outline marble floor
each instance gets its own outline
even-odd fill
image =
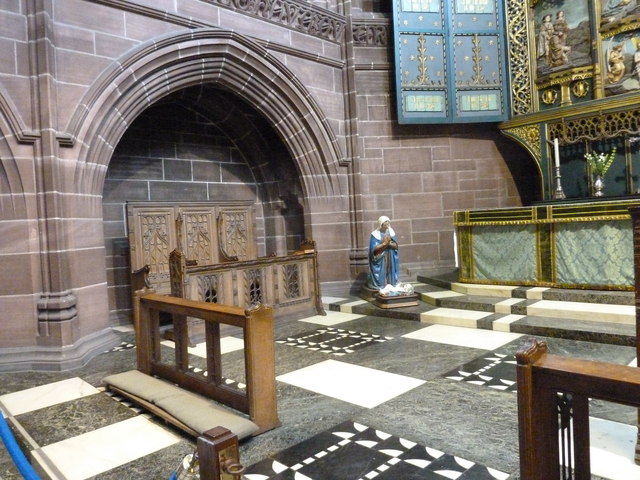
[[[415,321],[350,313],[349,303],[341,299],[324,299],[346,305],[343,311],[328,311],[326,315],[277,322],[274,328],[279,415],[283,426],[241,443],[241,456],[248,480],[411,480],[415,479],[448,480],[518,479],[518,441],[514,354],[527,338],[521,334],[465,327],[469,320],[462,317],[445,325],[429,323],[428,317]],[[87,366],[70,372],[29,372],[0,374],[0,409],[42,478],[69,480],[153,480],[168,479],[183,457],[194,450],[194,440],[105,390],[100,380],[108,374],[128,370],[135,367],[135,341],[131,329],[118,328],[123,344],[94,358]],[[640,479],[640,468],[633,464],[636,410],[595,400],[590,403],[593,477],[620,480]],[[553,353],[626,365],[635,362],[634,348],[544,337]],[[235,331],[229,329],[222,343],[223,375],[242,384],[242,342]],[[4,450],[0,449],[0,480],[21,479]],[[204,353],[201,344],[189,349],[193,369],[202,371]],[[162,348],[172,349],[171,341]]]

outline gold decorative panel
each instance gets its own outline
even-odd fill
[[[533,97],[531,91],[531,75],[529,57],[529,49],[527,21],[527,6],[525,2],[517,0],[508,0],[506,8],[507,26],[508,35],[507,39],[510,70],[511,100],[511,115],[519,115],[533,112]]]

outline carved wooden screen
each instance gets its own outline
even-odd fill
[[[256,240],[254,234],[254,213],[251,205],[201,203],[169,204],[165,202],[138,202],[127,204],[131,270],[135,271],[146,265],[150,265],[149,280],[158,293],[170,293],[169,264],[169,253],[176,248],[180,248],[187,262],[195,262],[199,265],[210,265],[228,261],[232,259],[247,260],[255,259],[257,255]]]
[[[218,233],[220,244],[220,250],[223,256],[222,261],[231,259],[244,260],[248,260],[256,257],[256,247],[253,230],[253,222],[249,220],[252,214],[248,208],[244,207],[221,207],[218,216]]]
[[[218,251],[217,246],[215,219],[215,207],[209,205],[201,207],[189,207],[181,208],[181,228],[180,248],[188,260],[194,260],[200,265],[218,263],[216,252]]]
[[[169,254],[177,246],[175,226],[176,222],[175,211],[172,207],[154,206],[151,205],[128,210],[128,222],[130,249],[130,259],[132,271],[138,270],[146,265],[150,265],[149,278],[150,283],[162,293],[167,293],[169,286]]]

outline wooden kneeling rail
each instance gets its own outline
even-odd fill
[[[590,480],[589,397],[635,407],[640,407],[640,368],[569,358],[549,354],[545,343],[531,339],[516,355],[517,364],[518,419],[519,429],[520,472],[522,480],[551,480],[562,479]]]
[[[144,374],[167,381],[193,393],[222,404],[247,415],[258,427],[257,434],[279,426],[277,410],[272,308],[263,305],[246,311],[238,307],[226,306],[150,293],[139,297],[139,316],[136,322],[138,370]],[[243,330],[246,392],[225,385],[222,378],[220,338],[220,324],[236,326]],[[188,350],[189,343],[187,317],[194,317],[204,320],[207,358],[206,365],[208,376],[198,375],[189,371]],[[175,360],[173,365],[162,361],[160,350],[160,312],[172,313],[175,344]],[[179,419],[167,414],[166,420],[196,436],[203,432],[190,431]],[[148,407],[138,396],[120,392]]]

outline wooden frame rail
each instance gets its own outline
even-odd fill
[[[275,372],[275,360],[272,309],[266,305],[247,310],[237,307],[219,305],[151,293],[139,297],[139,319],[136,326],[137,334],[137,369],[146,374],[166,379],[189,391],[205,396],[246,414],[259,426],[258,434],[278,426]],[[222,378],[220,338],[220,328],[222,324],[235,326],[242,329],[244,343],[246,392],[225,385]],[[188,316],[204,320],[208,377],[197,375],[188,370]],[[173,316],[175,348],[175,365],[170,365],[161,361],[160,346],[160,312],[167,312]]]
[[[262,257],[252,260],[236,261],[207,265],[195,265],[184,257],[183,253],[177,249],[171,252],[169,263],[171,291],[171,295],[178,297],[243,307],[260,303],[270,305],[278,315],[303,313],[307,314],[314,309],[317,314],[326,315],[322,303],[318,274],[317,251],[313,240],[306,240],[299,249],[291,255]]]
[[[635,407],[640,407],[640,368],[569,358],[549,354],[546,343],[531,339],[516,353],[517,365],[518,416],[519,433],[520,469],[521,480],[590,480],[589,425],[589,397]]]

